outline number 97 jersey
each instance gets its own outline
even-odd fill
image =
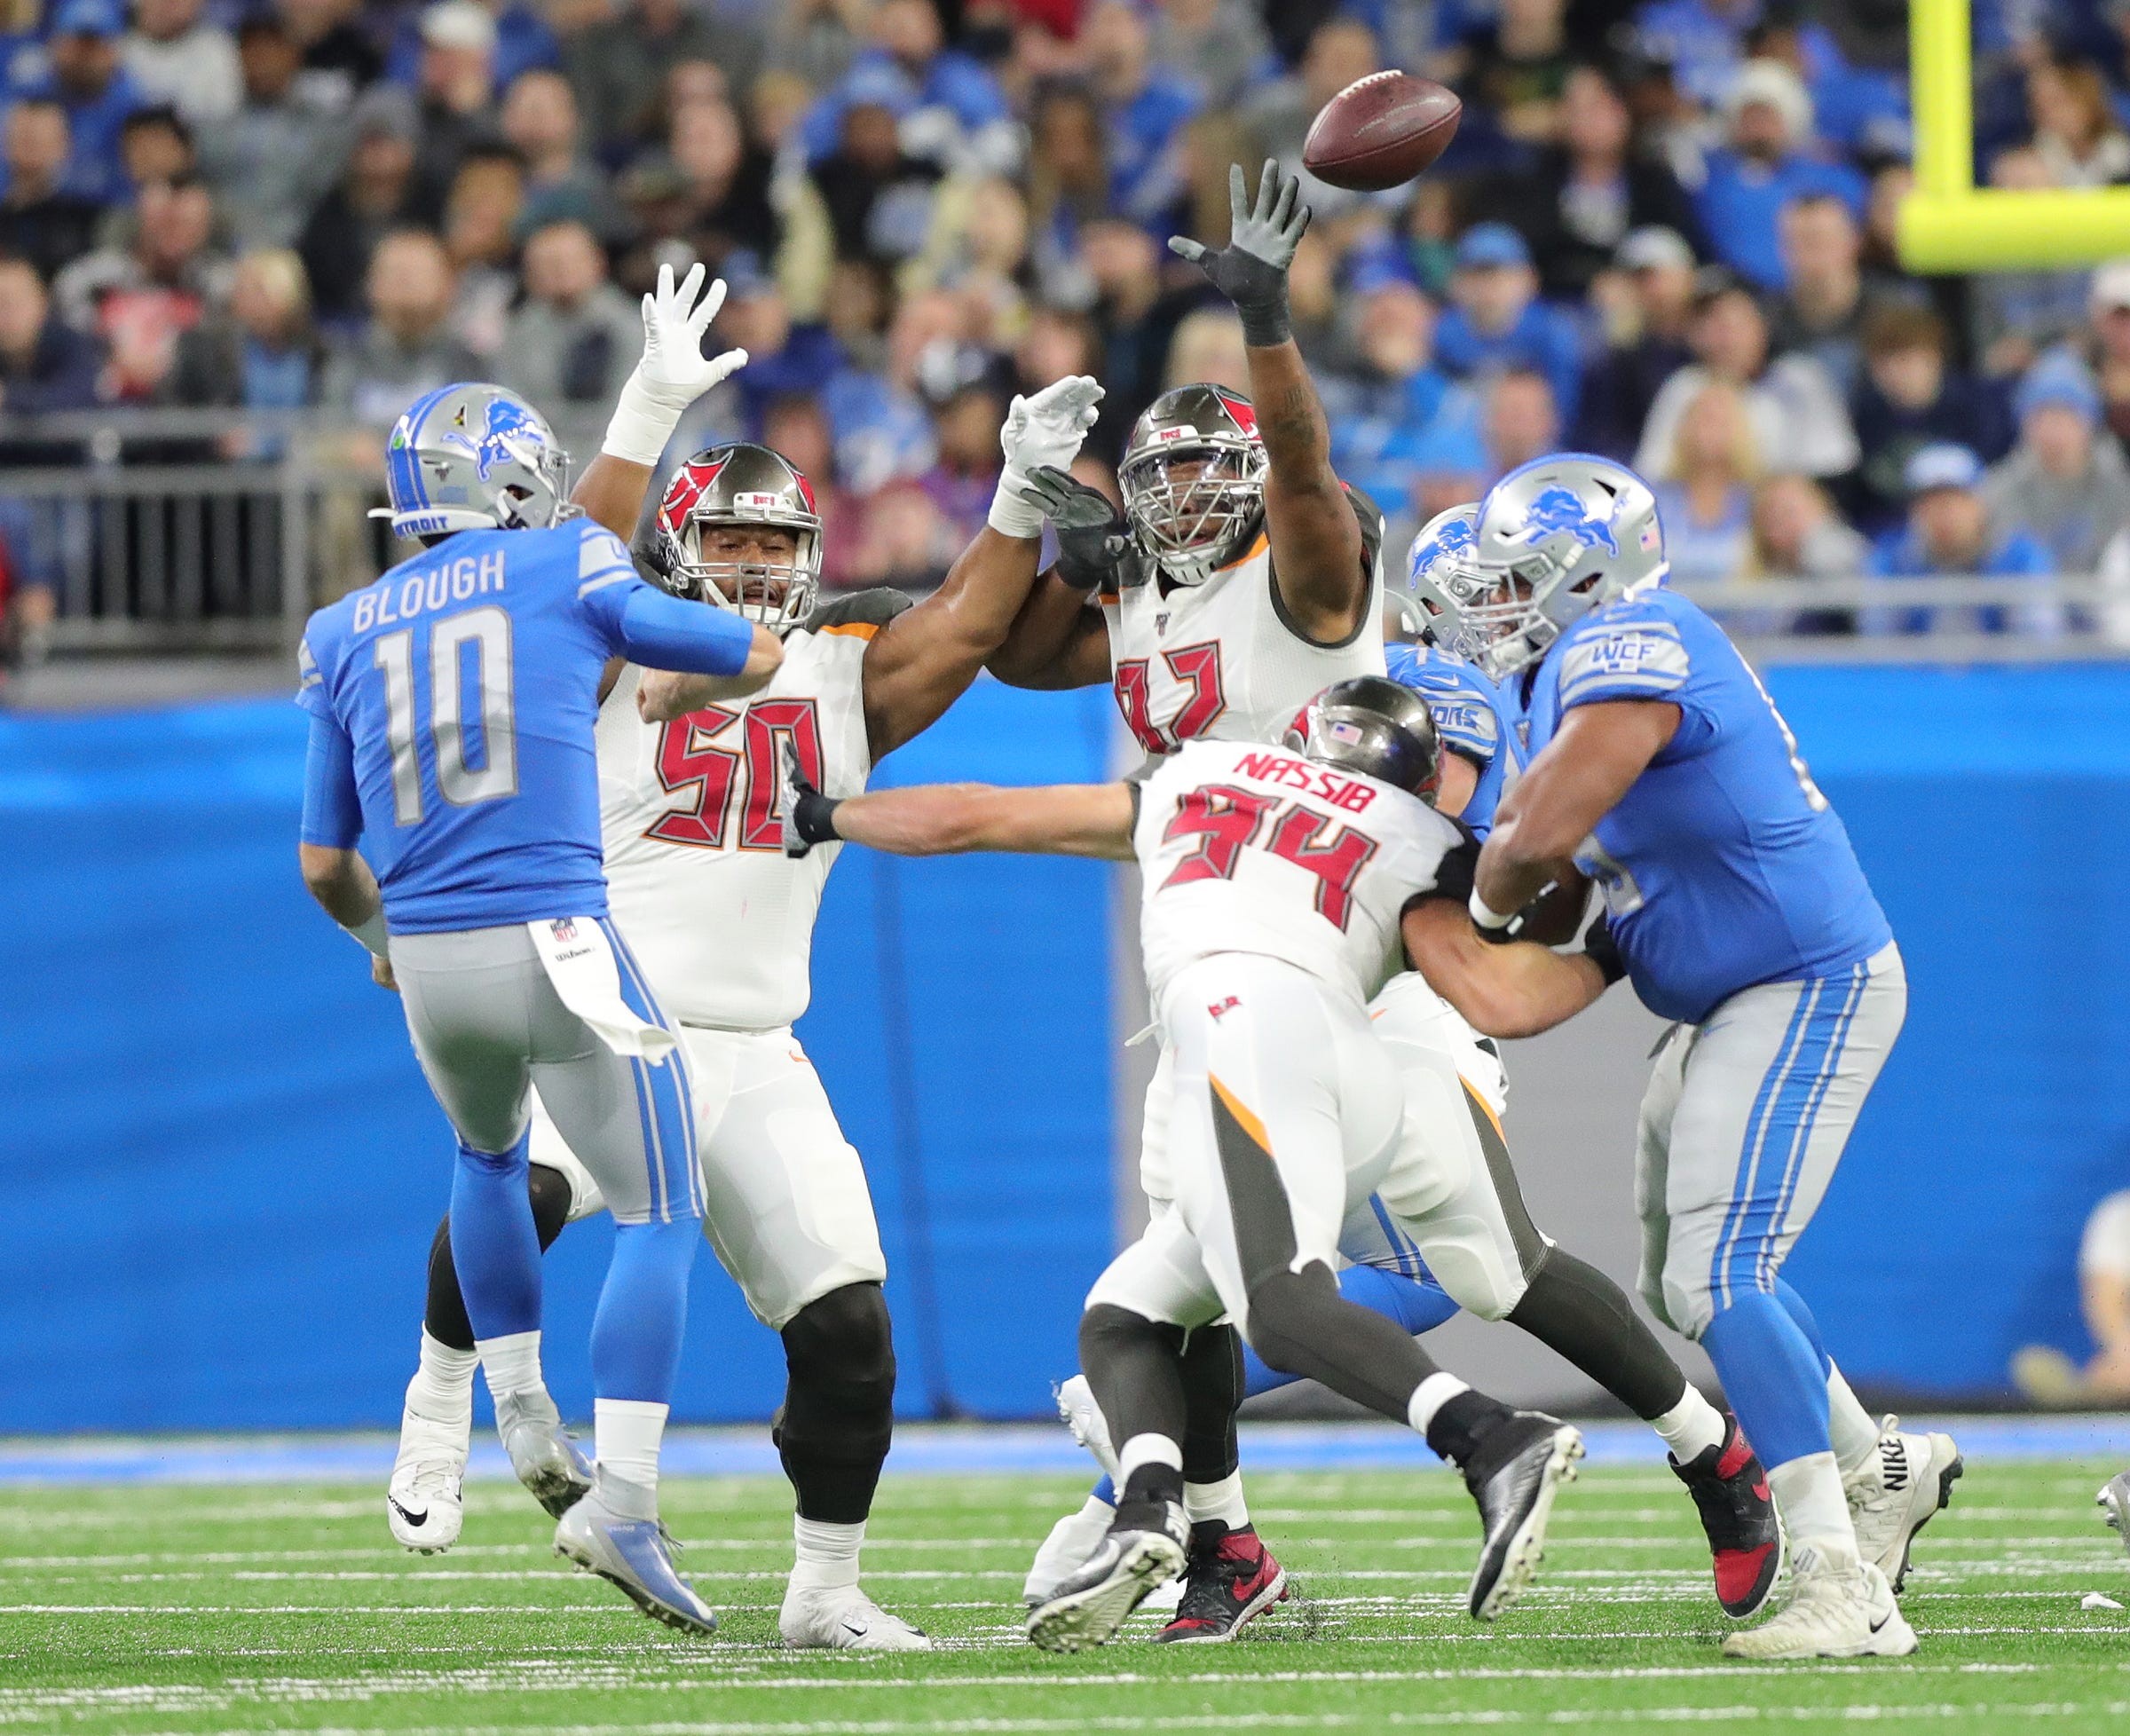
[[[1440,860],[1463,840],[1458,827],[1414,795],[1377,779],[1310,762],[1286,750],[1242,743],[1190,742],[1156,769],[1143,785],[1133,842],[1144,874],[1140,941],[1156,1006],[1170,979],[1187,966],[1215,954],[1237,952],[1277,958],[1309,972],[1328,985],[1364,1003],[1404,966],[1400,919],[1411,896],[1433,886]]]

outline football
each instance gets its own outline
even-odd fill
[[[1314,176],[1333,185],[1356,191],[1377,191],[1400,185],[1422,173],[1440,157],[1456,133],[1463,109],[1457,95],[1438,83],[1391,68],[1354,82],[1329,100],[1315,117],[1303,146],[1303,162]]]

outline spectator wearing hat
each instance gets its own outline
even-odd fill
[[[387,233],[409,222],[415,212],[415,117],[412,99],[396,87],[377,86],[359,99],[351,119],[352,143],[342,177],[316,206],[297,242],[318,317],[330,327],[356,318],[362,307],[362,288],[375,249]]]
[[[541,9],[527,0],[447,0],[448,4],[475,4],[486,13],[490,20],[490,75],[495,91],[505,89],[524,72],[533,67],[560,68],[560,45]],[[427,27],[428,12],[404,14],[387,54],[386,76],[403,85],[418,83],[431,41]]]
[[[1981,493],[1998,524],[2022,525],[2041,541],[2057,571],[2090,575],[2107,541],[2130,521],[2130,468],[2114,438],[2101,428],[2101,396],[2091,374],[2072,353],[2057,350],[2039,360],[2020,383],[2013,403],[2018,441],[2009,454],[1990,470]]]
[[[471,147],[499,139],[494,107],[497,36],[495,21],[479,0],[437,0],[420,13],[421,50],[414,86],[417,107],[415,182],[417,206],[426,213],[439,214],[463,154]]]
[[[1923,446],[1950,444],[1973,450],[1986,463],[2002,456],[2011,444],[2010,414],[1999,384],[1976,380],[1951,367],[1945,324],[1933,311],[1917,304],[1889,303],[1874,309],[1863,326],[1864,376],[1850,403],[1863,460],[1847,498],[1852,514],[1866,532],[1875,535],[1890,528],[1905,510],[1907,460]]]
[[[1003,93],[990,71],[972,57],[946,46],[943,28],[933,0],[878,0],[872,15],[872,46],[858,55],[843,80],[807,112],[800,133],[807,155],[816,165],[847,146],[846,111],[861,101],[900,116],[921,116],[925,146],[921,154],[936,165],[1012,167],[1019,157],[1018,130]]]
[[[2130,438],[2130,259],[2110,261],[2095,269],[2092,275],[2084,347],[2092,362],[2102,397],[2104,423],[2118,441]]]
[[[1749,288],[1722,272],[1713,272],[1698,289],[1689,338],[1695,359],[1668,380],[1654,399],[1634,462],[1646,474],[1663,469],[1676,438],[1678,420],[1710,380],[1726,382],[1741,391],[1756,450],[1765,469],[1794,471],[1820,478],[1842,476],[1856,467],[1859,448],[1849,414],[1823,367],[1802,354],[1770,359],[1768,328],[1760,304]]]
[[[1687,341],[1694,300],[1695,263],[1692,249],[1676,230],[1650,225],[1630,233],[1613,256],[1613,268],[1626,282],[1627,295],[1609,303],[1610,322],[1605,346],[1585,372],[1574,439],[1576,447],[1627,462],[1634,453],[1651,407],[1665,381],[1693,359]]]
[[[1941,443],[1923,447],[1912,454],[1904,477],[1909,497],[1907,524],[1884,539],[1875,549],[1870,570],[1883,578],[1952,577],[2047,578],[2056,570],[2043,542],[2023,528],[1995,524],[1981,491],[1984,473],[1980,460],[1966,447]],[[1866,634],[1909,634],[1929,630],[1934,619],[1940,627],[2047,636],[2062,632],[2063,607],[2052,600],[2009,608],[1993,606],[1978,610],[1871,608],[1861,612],[1858,629]]]
[[[1633,230],[1658,226],[1691,236],[1698,230],[1692,205],[1668,167],[1632,154],[1630,116],[1614,85],[1602,70],[1586,64],[1569,72],[1562,91],[1560,143],[1540,153],[1535,163],[1487,178],[1473,201],[1475,208],[1503,217],[1526,237],[1545,296],[1564,298],[1582,296]]]
[[[1837,197],[1861,217],[1868,191],[1862,175],[1844,162],[1825,161],[1809,153],[1812,123],[1810,99],[1795,72],[1779,62],[1759,59],[1741,67],[1724,103],[1727,144],[1708,154],[1706,178],[1695,200],[1702,228],[1721,260],[1759,288],[1779,288],[1787,275],[1779,241],[1780,211],[1792,201],[1819,193]]]
[[[62,183],[70,151],[66,109],[58,100],[46,98],[19,100],[7,109],[0,126],[0,253],[28,259],[44,280],[91,245],[99,212],[98,205],[66,191]]]
[[[206,16],[205,0],[135,0],[133,25],[121,48],[121,62],[148,102],[169,104],[193,127],[224,120],[235,113],[243,99],[243,85],[236,43],[228,30]]]
[[[63,183],[69,193],[103,205],[121,201],[127,192],[119,150],[119,133],[126,118],[147,99],[121,64],[120,46],[126,25],[121,0],[62,0],[51,15],[51,33],[40,68],[0,95],[8,102],[26,97],[51,97],[65,107],[69,127],[70,155]]]
[[[718,10],[678,0],[591,0],[588,21],[564,32],[561,44],[563,66],[580,105],[586,144],[592,152],[610,162],[622,160],[644,140],[656,136],[659,124],[659,105],[666,71],[689,60],[710,62],[724,69],[729,97],[751,91],[764,62],[763,42],[753,28]]]
[[[1860,262],[1863,235],[1855,213],[1841,199],[1826,193],[1796,198],[1781,208],[1779,235],[1786,280],[1771,310],[1771,343],[1777,353],[1804,353],[1817,359],[1845,398],[1855,391],[1861,373],[1861,337],[1868,304]]]
[[[1451,304],[1436,328],[1436,360],[1453,379],[1469,380],[1508,367],[1529,367],[1545,375],[1562,420],[1574,419],[1580,389],[1581,341],[1572,316],[1538,299],[1538,280],[1525,239],[1506,223],[1491,221],[1474,225],[1458,241],[1449,289]]]
[[[356,334],[337,343],[328,361],[321,401],[375,430],[386,430],[412,401],[427,391],[476,375],[478,364],[450,330],[455,276],[443,246],[430,233],[400,228],[383,237],[374,253],[364,286],[368,320]]]
[[[301,50],[277,14],[255,13],[240,27],[238,40],[243,84],[243,102],[233,114],[201,129],[200,168],[239,244],[250,249],[280,249],[294,245],[313,209],[338,179],[347,148],[346,122],[300,83]]]

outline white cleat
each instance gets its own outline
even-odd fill
[[[1103,1472],[1120,1487],[1124,1480],[1107,1422],[1084,1375],[1076,1375],[1055,1388],[1053,1393],[1059,1413],[1077,1442],[1094,1457]]]
[[[1763,1626],[1728,1634],[1721,1646],[1725,1656],[1768,1661],[1869,1656],[1905,1656],[1917,1651],[1917,1637],[1901,1613],[1886,1576],[1874,1563],[1831,1562],[1818,1550],[1808,1545],[1797,1549],[1793,1560],[1792,1598],[1783,1610]]]
[[[468,1430],[437,1423],[405,1411],[398,1455],[388,1487],[387,1517],[392,1536],[404,1549],[422,1554],[438,1554],[450,1548],[460,1537],[463,1521],[462,1478],[469,1454]]]
[[[1912,1540],[1937,1512],[1950,1504],[1952,1483],[1963,1474],[1963,1461],[1952,1437],[1941,1432],[1900,1432],[1897,1416],[1884,1418],[1876,1452],[1866,1466],[1842,1481],[1862,1558],[1882,1571],[1896,1593],[1905,1584]]]
[[[788,1587],[779,1615],[779,1630],[785,1645],[793,1648],[896,1652],[932,1650],[931,1638],[902,1618],[883,1610],[857,1586],[803,1589]]]
[[[2104,1522],[2122,1537],[2126,1548],[2130,1548],[2130,1471],[2113,1478],[2098,1494],[2097,1502],[2103,1512]]]

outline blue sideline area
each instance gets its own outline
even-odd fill
[[[415,1345],[427,1245],[447,1193],[450,1139],[410,1054],[396,999],[371,986],[364,956],[312,905],[294,870],[304,731],[292,704],[265,701],[83,718],[0,718],[0,1166],[12,1192],[0,1238],[0,1432],[322,1427],[395,1424]],[[801,1030],[872,1173],[891,1270],[905,1403],[913,1413],[1028,1416],[1047,1409],[1050,1372],[1069,1366],[1079,1302],[1112,1237],[1108,875],[1099,864],[982,859],[908,864],[852,851],[832,876],[816,945],[818,998]],[[1065,781],[1101,777],[1108,748],[1108,694],[1022,695],[986,681],[881,770],[886,780]],[[677,1415],[701,1422],[766,1416],[782,1397],[781,1349],[706,1254],[699,1265]],[[549,1369],[566,1411],[589,1413],[586,1336],[610,1233],[602,1222],[573,1230],[549,1259]]]

